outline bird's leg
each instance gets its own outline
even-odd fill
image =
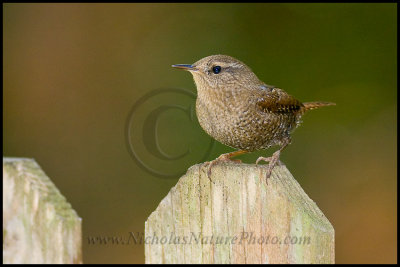
[[[284,140],[280,149],[274,152],[272,156],[270,157],[260,157],[256,160],[256,164],[257,164],[261,161],[264,161],[269,162],[266,175],[266,182],[268,182],[268,178],[271,176],[273,168],[274,168],[277,163],[280,165],[282,165],[282,163],[279,159],[281,151],[289,144],[290,144],[290,139],[284,139]]]
[[[217,158],[216,159],[206,163],[207,165],[208,163],[208,169],[207,174],[209,179],[210,179],[211,173],[211,167],[217,163],[222,162],[232,162],[241,163],[242,161],[238,159],[232,159],[230,158],[236,156],[247,153],[249,152],[243,150],[239,150],[233,152],[222,154]]]

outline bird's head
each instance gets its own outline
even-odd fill
[[[173,67],[191,72],[197,87],[198,91],[210,89],[215,90],[219,88],[234,87],[232,88],[247,86],[250,84],[261,84],[259,80],[249,67],[242,62],[232,57],[225,55],[213,55],[201,59],[198,61],[190,65],[185,64],[171,65]]]

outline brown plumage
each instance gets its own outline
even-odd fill
[[[299,125],[301,116],[308,110],[336,104],[328,102],[310,102],[302,103],[281,89],[266,84],[258,79],[248,66],[236,59],[225,55],[214,55],[202,59],[191,65],[172,65],[174,67],[186,70],[192,73],[198,92],[196,103],[196,112],[200,125],[211,137],[224,144],[240,150],[234,152],[223,154],[209,164],[209,175],[211,170],[211,166],[217,162],[230,160],[231,157],[245,153],[268,148],[275,145],[279,145],[280,149],[274,153],[272,157],[267,158],[259,157],[256,163],[262,160],[270,162],[267,172],[267,178],[269,177],[273,168],[278,161],[280,153],[291,141],[290,133]]]

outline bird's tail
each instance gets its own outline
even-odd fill
[[[328,106],[336,105],[335,103],[329,102],[305,102],[303,103],[304,107],[305,112],[306,111],[316,109],[321,107]]]

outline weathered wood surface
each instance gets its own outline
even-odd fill
[[[265,167],[255,165],[227,163],[213,166],[211,180],[207,177],[205,165],[199,164],[191,167],[161,202],[145,223],[145,263],[334,263],[334,229],[330,223],[317,206],[306,194],[285,166],[276,166],[266,185],[265,178]]]
[[[55,186],[33,159],[17,158],[3,158],[3,263],[82,263],[81,246],[81,220],[77,214]]]

